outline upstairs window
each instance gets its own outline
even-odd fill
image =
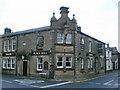
[[[98,44],[98,53],[102,53],[103,52],[103,48],[102,44]]]
[[[9,52],[11,48],[10,40],[6,40],[8,41],[8,45],[7,46]]]
[[[71,44],[72,42],[72,34],[66,34],[66,44]]]
[[[43,36],[39,36],[37,39],[37,46],[42,47],[44,46],[44,37]]]
[[[15,51],[16,49],[16,39],[14,38],[12,38],[12,51]]]
[[[57,33],[57,43],[63,43],[63,34],[61,33]]]
[[[92,43],[93,42],[89,41],[89,52],[92,52]]]
[[[82,37],[80,40],[80,46],[81,50],[84,50],[84,39]]]
[[[4,40],[4,52],[6,52],[8,50],[7,45],[7,40]]]

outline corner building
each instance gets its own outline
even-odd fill
[[[75,16],[74,14],[72,19],[71,20],[68,16],[69,10],[68,12],[69,7],[61,7],[60,10],[61,17],[58,19],[56,19],[55,14],[54,12],[53,15],[50,21],[51,25],[49,26],[31,29],[17,32],[11,32],[10,28],[5,28],[5,32],[2,36],[3,44],[2,56],[3,66],[3,73],[10,74],[27,76],[45,74],[49,75],[49,78],[76,78],[86,74],[95,74],[104,73],[105,71],[105,43],[90,36],[82,32],[81,31],[81,27],[77,27],[77,19],[76,21]]]

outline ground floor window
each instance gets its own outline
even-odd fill
[[[71,68],[72,66],[72,57],[66,57],[66,68]]]
[[[42,71],[43,69],[43,59],[41,58],[37,58],[37,71]]]
[[[82,56],[80,59],[80,69],[84,69],[84,65],[83,67],[84,63]]]
[[[3,59],[3,68],[6,69],[15,69],[15,59]]]
[[[57,56],[57,68],[63,68],[63,66],[67,68],[72,68],[72,57],[70,56]]]
[[[92,69],[93,67],[93,58],[88,58],[88,69]]]
[[[63,58],[64,57],[61,56],[57,57],[57,68],[63,68]]]

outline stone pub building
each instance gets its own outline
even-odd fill
[[[68,12],[69,7],[61,7],[60,10],[61,17],[58,19],[56,19],[55,14],[54,12],[53,15],[50,21],[51,25],[43,27],[37,28],[21,31],[15,32],[11,32],[11,29],[7,28],[5,28],[5,32],[2,36],[2,48],[3,46],[2,55],[2,73],[7,74],[19,75],[23,76],[40,75],[40,73],[46,73],[51,78],[71,78],[80,77],[81,75],[90,74],[95,74],[104,73],[105,71],[105,43],[90,36],[82,32],[81,31],[81,27],[77,27],[77,22],[74,14],[72,19],[71,20],[68,16],[69,10]]]

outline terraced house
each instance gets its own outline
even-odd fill
[[[61,7],[60,10],[61,17],[58,19],[56,19],[55,14],[54,12],[53,15],[50,21],[51,25],[43,27],[26,30],[17,32],[11,32],[11,29],[7,28],[6,27],[5,32],[2,36],[3,44],[3,49],[2,54],[3,54],[2,58],[3,62],[3,73],[9,74],[20,75],[28,76],[35,75],[45,74],[49,75],[49,78],[69,78],[80,77],[81,75],[88,74],[96,74],[103,73],[105,70],[105,43],[90,36],[86,34],[81,31],[81,27],[78,27],[77,22],[76,18],[75,20],[75,14],[71,20],[68,16],[69,10],[68,12],[69,7]]]

